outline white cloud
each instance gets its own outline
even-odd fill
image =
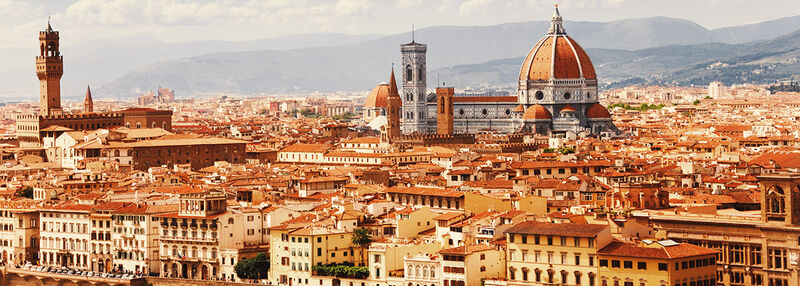
[[[339,0],[335,6],[335,10],[337,14],[342,15],[352,15],[362,13],[366,11],[370,8],[371,4],[370,0]]]
[[[400,0],[395,3],[395,7],[400,8],[411,8],[418,7],[422,2],[422,0]]]
[[[485,13],[490,6],[496,1],[494,0],[469,0],[459,5],[459,14],[463,16],[471,15],[478,11]]]

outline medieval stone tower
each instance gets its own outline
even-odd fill
[[[63,74],[63,59],[59,50],[59,33],[53,30],[48,21],[47,28],[39,33],[40,55],[36,57],[36,73],[40,83],[40,115],[54,115],[62,113],[60,97],[60,80]]]
[[[403,123],[403,132],[408,134],[411,133],[419,133],[423,134],[427,132],[426,109],[426,58],[427,46],[423,44],[419,44],[412,40],[412,42],[401,46],[403,75],[403,107],[402,111]]]
[[[453,118],[453,107],[454,87],[439,87],[436,89],[437,101],[437,133],[440,135],[454,135]]]
[[[390,142],[394,138],[400,137],[401,133],[400,118],[402,101],[399,94],[394,73],[394,69],[392,69],[387,96],[387,105],[386,114],[388,121],[386,129],[387,136]]]

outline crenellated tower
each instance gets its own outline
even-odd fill
[[[46,29],[39,32],[39,37],[40,53],[36,58],[36,74],[40,83],[40,115],[56,115],[62,113],[60,97],[60,80],[63,74],[63,59],[59,49],[59,35],[58,31],[54,31],[48,21]]]

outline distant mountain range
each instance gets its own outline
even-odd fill
[[[175,89],[178,96],[194,96],[221,92],[243,94],[369,89],[379,82],[386,81],[391,64],[400,62],[399,45],[409,42],[410,34],[384,35],[309,34],[246,42],[221,42],[165,43],[150,39],[129,39],[125,41],[95,42],[74,47],[64,46],[65,62],[64,86],[66,97],[80,98],[86,84],[91,83],[96,90],[96,97],[128,98],[159,85]],[[750,81],[770,81],[789,77],[798,70],[797,53],[791,45],[799,36],[791,33],[800,26],[800,16],[753,24],[710,30],[689,21],[664,17],[623,20],[603,23],[593,22],[565,22],[566,32],[586,49],[592,58],[601,81],[610,86],[628,83],[705,84],[712,80],[722,80],[728,83]],[[548,20],[475,27],[438,26],[417,30],[416,40],[428,45],[429,85],[435,85],[437,78],[460,88],[487,83],[493,85],[514,85],[522,58],[547,30]],[[32,92],[31,99],[36,97],[36,82],[31,58],[10,60],[5,68],[0,67],[0,82],[6,90]],[[715,62],[721,62],[720,68],[708,69]],[[70,31],[61,31],[64,36]]]
[[[633,84],[678,85],[706,85],[712,81],[721,81],[726,84],[750,82],[759,83],[772,83],[778,80],[791,79],[800,79],[800,29],[796,32],[769,40],[763,40],[742,44],[732,44],[710,43],[690,45],[675,45],[631,51],[606,49],[588,49],[589,53],[603,87],[619,87]],[[439,69],[433,72],[444,78],[451,78],[451,82],[460,86],[472,86],[484,83],[492,85],[511,85],[518,75],[523,56],[490,61],[478,64],[462,65]]]

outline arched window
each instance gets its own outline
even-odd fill
[[[783,189],[779,186],[772,186],[768,191],[766,196],[767,198],[767,206],[769,214],[785,214],[785,194]]]
[[[405,77],[407,82],[409,82],[413,80],[413,70],[410,64],[406,68],[406,72]]]

